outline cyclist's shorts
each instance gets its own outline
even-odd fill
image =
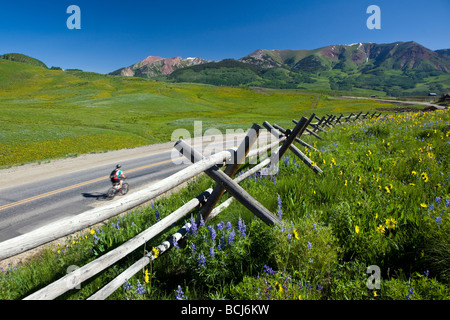
[[[120,183],[121,179],[111,179],[111,181],[113,184],[116,183]]]

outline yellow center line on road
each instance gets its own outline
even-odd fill
[[[8,204],[0,206],[0,211],[17,206],[18,205],[30,202],[35,200],[44,198],[53,195],[69,190],[90,184],[104,180],[109,178],[109,176],[104,176],[99,178],[98,178],[87,181],[73,185],[62,188],[42,194],[18,201]],[[184,157],[180,157],[176,159],[171,159],[155,163],[128,170],[127,171],[128,173],[133,172],[151,167],[167,163],[176,160],[183,158]]]

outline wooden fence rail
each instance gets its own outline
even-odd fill
[[[337,117],[332,115],[319,119],[313,114],[309,119],[302,117],[292,130],[273,126],[266,122],[262,125],[277,139],[263,147],[251,150],[259,134],[261,127],[255,124],[238,147],[219,152],[206,158],[198,151],[181,139],[173,147],[194,164],[145,189],[124,197],[105,206],[87,211],[74,218],[62,220],[25,235],[0,243],[0,260],[60,237],[83,229],[89,226],[131,209],[160,195],[203,172],[216,182],[216,186],[205,191],[150,227],[118,247],[110,251],[93,261],[26,297],[25,300],[44,299],[54,299],[104,270],[145,244],[185,217],[192,211],[202,205],[197,221],[202,216],[207,221],[216,216],[234,200],[241,202],[244,206],[269,225],[275,225],[283,223],[278,217],[268,210],[239,185],[245,178],[269,166],[276,166],[287,150],[291,151],[316,173],[324,173],[315,164],[292,143],[296,142],[313,150],[313,147],[299,138],[306,132],[315,137],[318,134],[306,128],[311,125],[314,131],[326,132],[325,128],[342,123],[343,115]],[[130,278],[154,259],[151,252],[144,256],[89,298],[90,300],[105,299]],[[235,178],[234,177],[244,159],[252,157],[277,147],[267,158],[259,159],[260,163]],[[190,224],[186,223],[181,229],[157,247],[161,255],[173,247],[175,241],[180,241],[189,230]],[[368,113],[361,118],[362,113],[345,117],[345,121],[355,121],[368,118]],[[225,192],[230,193],[230,198],[216,207]],[[310,123],[314,118],[318,119],[318,123]],[[224,170],[219,169],[224,165]]]

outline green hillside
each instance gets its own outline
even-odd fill
[[[30,57],[29,56],[17,53],[10,53],[8,54],[0,55],[0,58],[3,59],[18,62],[25,63],[34,66],[42,67],[43,68],[47,68],[47,66],[41,61],[37,59]]]
[[[328,100],[327,96],[290,90],[255,89],[186,83],[177,84],[138,78],[113,76],[77,71],[51,70],[7,60],[0,60],[0,126],[0,166],[19,164],[33,161],[58,158],[77,154],[134,147],[149,144],[170,141],[174,129],[184,128],[193,132],[193,120],[203,120],[203,130],[214,128],[224,131],[229,128],[249,129],[253,122],[261,123],[267,121],[290,127],[291,120],[314,113],[319,114],[360,110],[374,110],[384,104],[363,100]]]
[[[442,94],[450,91],[450,61],[447,50],[432,51],[414,42],[399,42],[388,44],[374,44],[370,43],[349,45],[334,45],[311,50],[258,50],[236,61],[231,59],[180,69],[164,78],[159,79],[175,82],[191,82],[221,85],[246,86],[258,86],[270,88],[337,91],[368,95],[373,94],[384,96],[426,96],[431,92]]]

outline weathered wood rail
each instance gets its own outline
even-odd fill
[[[267,209],[239,185],[245,178],[269,166],[273,169],[289,149],[312,170],[317,174],[323,174],[322,170],[294,145],[295,142],[314,151],[316,149],[299,138],[306,132],[319,139],[323,139],[317,132],[326,133],[326,129],[338,124],[367,119],[369,114],[359,115],[339,116],[328,115],[319,119],[313,114],[308,118],[302,117],[299,121],[293,120],[296,125],[292,130],[264,122],[263,126],[268,130],[275,139],[264,146],[251,150],[262,128],[255,123],[238,147],[222,151],[205,158],[201,153],[182,140],[176,141],[174,148],[193,163],[190,166],[151,186],[101,207],[90,210],[75,217],[61,220],[22,236],[0,243],[0,260],[17,254],[64,236],[74,233],[145,203],[204,172],[216,182],[216,186],[205,191],[150,227],[118,247],[106,253],[98,258],[24,298],[25,300],[54,299],[84,282],[117,262],[151,240],[201,206],[197,221],[202,217],[207,221],[216,216],[233,201],[237,200],[268,225],[278,225],[283,223],[278,217]],[[105,299],[130,278],[153,260],[154,256],[149,252],[89,298],[89,300]],[[175,241],[181,241],[191,226],[187,223],[158,247],[160,255],[172,248]],[[258,155],[266,154],[266,158],[259,158],[260,162],[246,172],[234,178],[244,160]],[[230,198],[216,207],[225,192],[230,193]],[[312,123],[312,119],[318,119],[317,123]],[[272,151],[269,156],[265,152]]]

